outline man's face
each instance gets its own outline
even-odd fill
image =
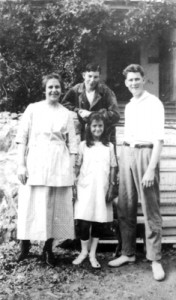
[[[144,86],[145,82],[144,77],[138,72],[129,72],[127,75],[125,82],[126,87],[127,87],[132,94],[133,96],[137,98],[141,96],[144,90]]]
[[[93,71],[87,72],[87,71],[83,73],[84,82],[86,87],[86,90],[89,91],[95,90],[96,87],[100,79],[100,73],[97,71]]]

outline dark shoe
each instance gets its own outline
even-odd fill
[[[42,257],[44,262],[49,266],[53,268],[56,266],[56,260],[54,255],[52,251],[45,251],[44,249]]]
[[[43,260],[43,262],[44,260],[46,264],[53,268],[54,268],[56,264],[56,260],[54,255],[52,251],[52,249],[53,239],[51,238],[49,239],[45,242],[45,244],[43,250],[43,256],[42,254]]]
[[[30,241],[28,240],[22,240],[21,243],[21,251],[17,259],[17,263],[18,262],[22,261],[28,257],[30,246]]]

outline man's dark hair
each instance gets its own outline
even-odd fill
[[[85,72],[97,72],[101,73],[101,68],[99,64],[92,63],[88,63],[90,64],[87,64],[85,68]]]
[[[123,75],[125,76],[126,79],[128,73],[131,72],[136,73],[140,73],[143,78],[144,76],[144,71],[142,67],[143,66],[141,66],[137,64],[132,64],[128,65],[123,71]]]
[[[89,148],[90,147],[94,145],[94,142],[90,127],[91,127],[91,125],[94,120],[98,122],[101,121],[103,121],[104,126],[104,130],[101,136],[100,140],[105,146],[109,146],[109,137],[107,133],[107,130],[106,121],[103,115],[99,112],[95,112],[91,113],[88,119],[88,121],[86,129],[86,136],[85,141],[86,139],[86,144]]]

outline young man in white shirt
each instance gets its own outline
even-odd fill
[[[121,152],[120,163],[120,184],[119,191],[118,214],[122,239],[122,255],[118,258],[109,262],[109,266],[114,267],[118,267],[126,263],[130,263],[135,262],[136,232],[137,204],[140,199],[144,216],[145,224],[146,246],[146,255],[148,260],[152,261],[152,266],[153,276],[155,280],[164,280],[165,274],[160,261],[161,257],[162,220],[160,212],[159,179],[159,167],[158,165],[163,144],[164,136],[164,109],[163,105],[159,99],[153,95],[144,90],[145,81],[143,68],[139,65],[132,64],[128,66],[123,73],[125,77],[125,84],[133,96],[130,102],[126,105],[125,112],[125,124],[124,141]]]

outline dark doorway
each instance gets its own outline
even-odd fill
[[[160,37],[159,50],[159,83],[160,81],[159,90],[159,95],[162,102],[168,103],[172,101],[173,87],[173,83],[172,66],[173,62],[172,53],[172,49],[171,45],[170,36],[169,34],[162,34],[164,35]]]
[[[128,65],[134,63],[140,63],[140,48],[139,44],[133,43],[123,44],[117,41],[110,41],[108,45],[107,58],[107,82],[108,86],[115,92],[119,103],[120,102],[126,103],[131,97],[131,95],[125,86],[124,81],[124,77],[122,74],[123,69]]]

